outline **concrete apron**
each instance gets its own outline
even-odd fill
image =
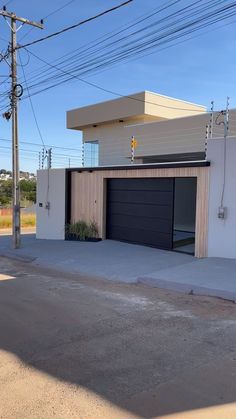
[[[11,250],[11,236],[0,237],[0,256],[16,259],[37,266],[53,269],[62,272],[73,274],[83,274],[114,281],[130,283],[141,283],[146,285],[189,294],[212,296],[236,302],[236,260],[215,258],[196,259],[188,255],[124,243],[112,241],[105,241],[97,243],[85,243],[45,240],[36,240],[34,235],[23,235],[21,249]]]

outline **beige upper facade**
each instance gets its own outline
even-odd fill
[[[206,112],[206,108],[204,106],[198,105],[188,102],[146,91],[144,91],[139,93],[124,97],[76,109],[71,110],[67,112],[67,128],[71,129],[82,130],[89,126],[113,123],[121,121],[133,121],[131,122],[140,121],[144,122],[156,121],[200,114]]]
[[[99,165],[126,165],[131,163],[131,137],[135,137],[137,141],[137,147],[135,151],[135,163],[152,163],[164,161],[185,160],[197,160],[205,158],[206,127],[210,122],[211,115],[207,112],[205,107],[180,100],[145,91],[134,95],[73,110],[67,112],[67,128],[83,131],[83,142],[88,143],[99,143]],[[208,136],[223,137],[224,125],[215,125],[215,120],[218,113],[216,112],[213,118],[213,133]],[[236,127],[236,110],[231,110],[230,117]],[[229,135],[235,135],[230,124]]]

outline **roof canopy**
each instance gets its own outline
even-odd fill
[[[125,96],[117,99],[99,103],[84,107],[71,110],[67,112],[67,128],[71,129],[82,130],[88,126],[114,122],[119,120],[126,121],[133,121],[141,119],[148,122],[196,115],[206,112],[206,107],[198,105],[181,100],[161,95],[152,92],[144,91],[129,96]]]

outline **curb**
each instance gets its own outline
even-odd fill
[[[142,277],[137,279],[137,283],[153,287],[158,288],[169,290],[191,295],[205,296],[210,297],[214,297],[222,299],[236,303],[236,291],[234,292],[200,286],[197,286],[185,283],[178,283],[178,282],[156,279],[149,277]]]
[[[9,251],[5,251],[5,252],[0,251],[0,257],[3,257],[14,260],[27,263],[30,263],[37,259],[36,257],[30,257],[22,255],[18,255],[13,252]]]

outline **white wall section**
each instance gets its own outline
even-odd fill
[[[208,145],[207,159],[211,162],[210,175],[209,204],[209,222],[208,245],[208,256],[215,257],[236,258],[236,138],[227,138],[226,147],[225,170],[226,168],[224,203],[224,207],[226,207],[226,217],[224,220],[218,218],[218,211],[220,204],[223,185],[224,165],[224,139],[217,139],[209,140]]]
[[[39,239],[53,239],[64,240],[65,236],[64,230],[65,226],[65,169],[52,169],[48,170],[39,170],[37,173],[37,215],[36,238]],[[47,203],[49,207],[47,210]]]

